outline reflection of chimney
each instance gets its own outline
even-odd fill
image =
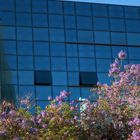
[[[4,41],[1,39],[3,39],[3,35],[4,29],[3,30],[2,26],[0,26],[0,100],[6,100],[12,102],[16,101],[15,100],[15,94],[14,87],[8,83],[11,83],[12,78],[13,78],[10,71],[8,67],[8,65],[6,61],[6,54],[4,52]],[[0,21],[0,23],[1,25],[2,23]],[[1,18],[0,20],[1,21]]]

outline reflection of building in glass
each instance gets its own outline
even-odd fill
[[[59,91],[64,90],[71,92],[70,100],[79,98],[80,97],[85,98],[89,96],[91,87],[95,84],[97,80],[108,83],[110,82],[107,76],[110,64],[120,50],[125,50],[128,55],[124,63],[140,63],[140,11],[140,7],[135,7],[100,4],[72,2],[52,0],[0,0],[0,29],[3,30],[0,39],[2,43],[2,48],[1,61],[3,61],[1,68],[4,69],[5,74],[5,79],[9,79],[5,86],[7,87],[2,89],[10,89],[9,87],[12,87],[10,92],[19,96],[22,96],[30,92],[32,93],[32,97],[36,99],[36,104],[43,106],[47,104],[47,97],[50,96],[54,97],[59,94]],[[3,93],[3,97],[5,97]]]

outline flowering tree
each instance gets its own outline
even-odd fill
[[[0,115],[0,139],[9,140],[9,139],[18,140],[26,139],[35,140],[74,140],[136,140],[140,140],[140,76],[140,64],[134,65],[136,64],[122,66],[122,62],[126,56],[125,52],[121,51],[118,55],[118,58],[110,65],[109,76],[111,77],[112,81],[111,85],[103,84],[98,83],[98,87],[92,90],[96,91],[99,97],[96,102],[92,102],[87,99],[83,102],[86,107],[85,110],[79,111],[79,103],[76,101],[68,102],[68,98],[69,94],[65,91],[60,92],[60,95],[52,100],[49,96],[50,104],[43,110],[37,108],[37,113],[33,116],[29,111],[30,106],[31,108],[33,102],[28,98],[21,100],[21,104],[17,109],[13,105],[4,101],[1,106]]]

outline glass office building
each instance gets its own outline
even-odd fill
[[[61,90],[71,91],[70,100],[76,99],[80,97],[85,98],[91,95],[90,88],[95,85],[98,80],[103,83],[110,83],[108,76],[108,71],[110,64],[114,59],[120,50],[124,50],[128,55],[124,63],[140,63],[140,7],[136,7],[115,5],[88,3],[64,1],[52,0],[0,0],[0,81],[1,99],[15,100],[18,97],[22,97],[28,93],[32,93],[32,98],[36,100],[36,104],[44,107],[48,102],[46,97],[50,96],[53,98],[59,94]]]

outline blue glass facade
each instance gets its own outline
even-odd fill
[[[140,63],[140,7],[133,7],[116,5],[112,5],[89,3],[72,2],[52,0],[0,0],[0,39],[1,87],[1,99],[13,99],[17,97],[21,97],[29,93],[32,93],[32,98],[36,100],[36,104],[43,106],[48,103],[47,98],[49,96],[55,97],[61,90],[65,90],[71,92],[70,100],[77,99],[79,96],[83,98],[88,97],[90,93],[90,89],[97,79],[103,83],[105,82],[110,83],[108,76],[108,71],[110,64],[114,59],[120,50],[125,50],[128,55],[125,63]]]

